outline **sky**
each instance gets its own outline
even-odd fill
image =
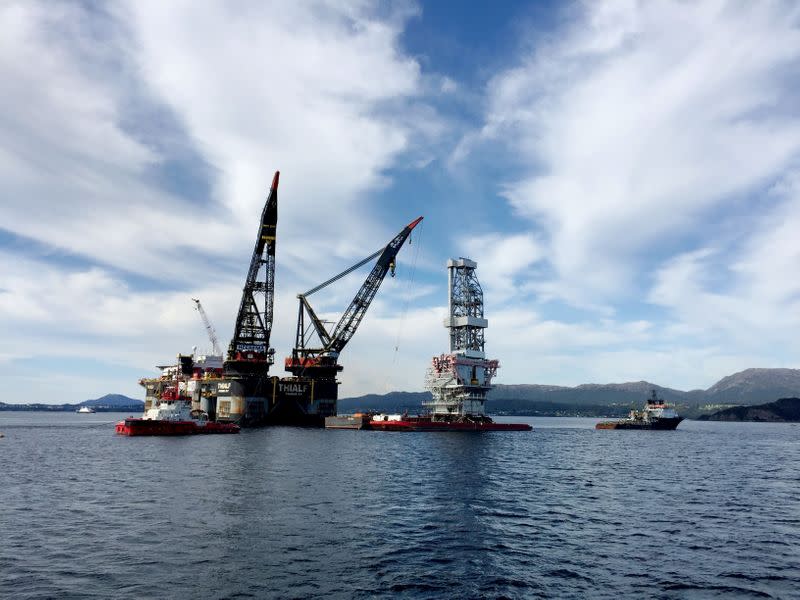
[[[181,354],[211,347],[191,297],[200,298],[225,347],[229,340],[266,193],[275,171],[280,170],[275,319],[276,376],[294,341],[298,294],[376,251],[418,215],[426,217],[398,256],[397,277],[387,277],[360,328],[342,354],[340,397],[422,388],[429,357],[448,351],[446,260],[460,255],[475,260],[485,296],[487,354],[501,362],[497,383],[568,385],[646,380],[678,389],[707,388],[724,376],[749,367],[797,367],[800,355],[800,8],[796,2],[419,2],[118,1],[109,3],[6,0],[0,5],[0,363],[4,402],[78,402],[110,393],[143,396],[137,382]],[[365,268],[311,298],[322,317],[336,321],[369,271]]]

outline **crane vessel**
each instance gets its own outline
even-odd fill
[[[176,393],[185,397],[192,409],[208,416],[209,421],[245,426],[278,425],[323,426],[325,417],[337,415],[338,383],[337,376],[343,369],[338,357],[358,328],[387,273],[395,274],[397,254],[416,226],[422,221],[422,216],[409,223],[384,247],[330,279],[297,296],[299,304],[295,346],[283,363],[287,376],[270,375],[270,368],[275,364],[275,351],[270,344],[273,321],[279,172],[276,171],[261,216],[254,249],[245,281],[232,337],[223,361],[214,356],[199,357],[179,355],[177,365],[161,366],[161,377],[141,379],[140,384],[146,389],[145,412],[157,406],[167,397],[172,398]],[[313,309],[308,298],[373,260],[375,264],[351,302],[333,328],[329,330]],[[198,300],[194,299],[216,354],[217,350],[216,334]]]

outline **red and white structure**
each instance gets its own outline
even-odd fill
[[[432,394],[432,401],[425,403],[433,420],[457,420],[485,415],[484,405],[487,393],[492,387],[491,382],[499,367],[499,360],[486,358],[484,333],[489,321],[484,316],[483,292],[475,273],[477,263],[467,258],[449,259],[447,264],[448,270],[449,315],[443,323],[449,331],[450,343],[450,352],[433,358],[426,375],[425,386]]]

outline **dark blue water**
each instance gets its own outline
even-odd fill
[[[274,597],[619,598],[800,597],[800,425],[684,422],[676,432],[594,431],[592,419],[530,419],[536,429],[529,433],[392,433],[279,428],[247,431],[238,436],[130,438],[115,435],[110,415],[0,413],[0,564],[0,598],[121,598]]]

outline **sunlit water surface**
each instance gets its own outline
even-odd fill
[[[237,436],[129,438],[114,434],[113,422],[124,414],[0,413],[0,552],[0,598],[119,598],[276,597],[619,598],[800,597],[800,425],[683,422],[676,432],[594,431],[594,419],[532,418],[533,433],[399,433],[281,428],[248,430]]]

